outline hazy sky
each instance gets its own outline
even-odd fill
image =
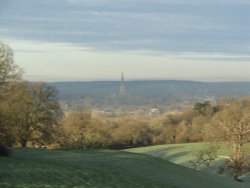
[[[122,69],[126,79],[175,79],[209,81],[250,81],[250,0],[244,0],[0,0],[0,40],[10,45],[15,51],[16,63],[25,70],[25,78],[29,80],[59,81],[66,80],[119,80]]]

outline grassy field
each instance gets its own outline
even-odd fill
[[[206,143],[189,143],[187,144],[174,144],[162,145],[146,147],[136,148],[125,150],[129,152],[136,153],[145,154],[163,159],[169,161],[173,162],[173,163],[188,167],[192,167],[190,161],[194,161],[195,159],[195,152],[203,149],[207,147],[209,145]],[[217,170],[218,172],[218,167],[224,162],[220,160],[218,160],[209,167],[204,167],[200,170],[205,171],[209,173],[216,174],[218,175]],[[227,150],[225,145],[221,145],[221,146],[218,152],[219,155],[227,155],[229,151]],[[245,184],[248,184],[250,188],[250,175],[248,176],[243,176],[242,178],[245,182]]]
[[[168,160],[177,164],[188,165],[190,160],[193,160],[194,158],[194,153],[197,151],[204,149],[206,146],[206,144],[204,143],[189,143],[187,144],[172,144],[164,145],[152,146],[148,147],[134,148],[126,150],[126,151],[136,153],[141,153],[149,155]],[[228,152],[224,150],[222,150],[224,151],[220,151],[220,153]]]
[[[131,153],[122,151],[100,150],[49,150],[27,149],[13,149],[11,158],[0,157],[0,187],[49,187],[58,187],[62,188],[67,187],[98,187],[103,188],[107,187],[124,188],[132,187],[138,188],[142,187],[163,188],[194,188],[198,187],[207,188],[231,188],[244,187],[245,185],[224,177],[219,177],[196,171],[169,162],[158,158],[142,154]]]

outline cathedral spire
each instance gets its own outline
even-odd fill
[[[124,76],[123,71],[121,72],[121,76],[120,89],[120,94],[122,97],[125,93],[125,89]]]

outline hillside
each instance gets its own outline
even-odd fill
[[[185,144],[173,144],[161,145],[145,147],[135,148],[129,149],[125,151],[136,153],[146,154],[152,156],[167,160],[177,164],[180,164],[185,166],[189,166],[189,161],[194,159],[194,153],[204,148],[207,145],[204,143],[189,143]]]
[[[122,187],[150,187],[161,188],[165,187],[172,188],[193,188],[197,187],[210,188],[231,188],[244,187],[244,184],[237,183],[230,179],[215,176],[202,172],[195,171],[169,162],[164,160],[146,155],[130,153],[121,151],[99,150],[48,150],[26,149],[13,149],[13,153],[11,158],[0,158],[0,187],[87,187]]]
[[[192,167],[190,161],[194,161],[195,159],[195,152],[203,149],[207,146],[206,143],[190,143],[186,144],[171,144],[154,146],[137,148],[127,149],[126,151],[134,153],[146,154],[150,156],[152,156],[166,160],[174,163],[180,165],[191,168]],[[213,166],[207,167],[202,167],[201,170],[213,174],[218,175],[217,171],[219,166],[221,165],[223,161],[219,160],[216,161],[216,162],[211,165]],[[224,155],[228,153],[228,151],[225,146],[222,145],[219,151],[218,152],[219,155]],[[245,182],[245,184],[250,185],[250,176],[243,176],[245,177],[241,177]]]

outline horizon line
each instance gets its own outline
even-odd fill
[[[250,84],[250,80],[215,80],[216,81],[208,80],[201,80],[183,79],[124,79],[124,82],[142,81],[171,81],[188,82],[192,82],[209,83],[245,83],[249,82]],[[51,81],[39,80],[35,81],[29,80],[25,80],[23,81],[36,82],[54,83],[77,82],[119,82],[122,80],[114,79],[105,79],[107,80],[102,79],[98,79],[94,80],[94,79],[92,80],[57,80]]]

